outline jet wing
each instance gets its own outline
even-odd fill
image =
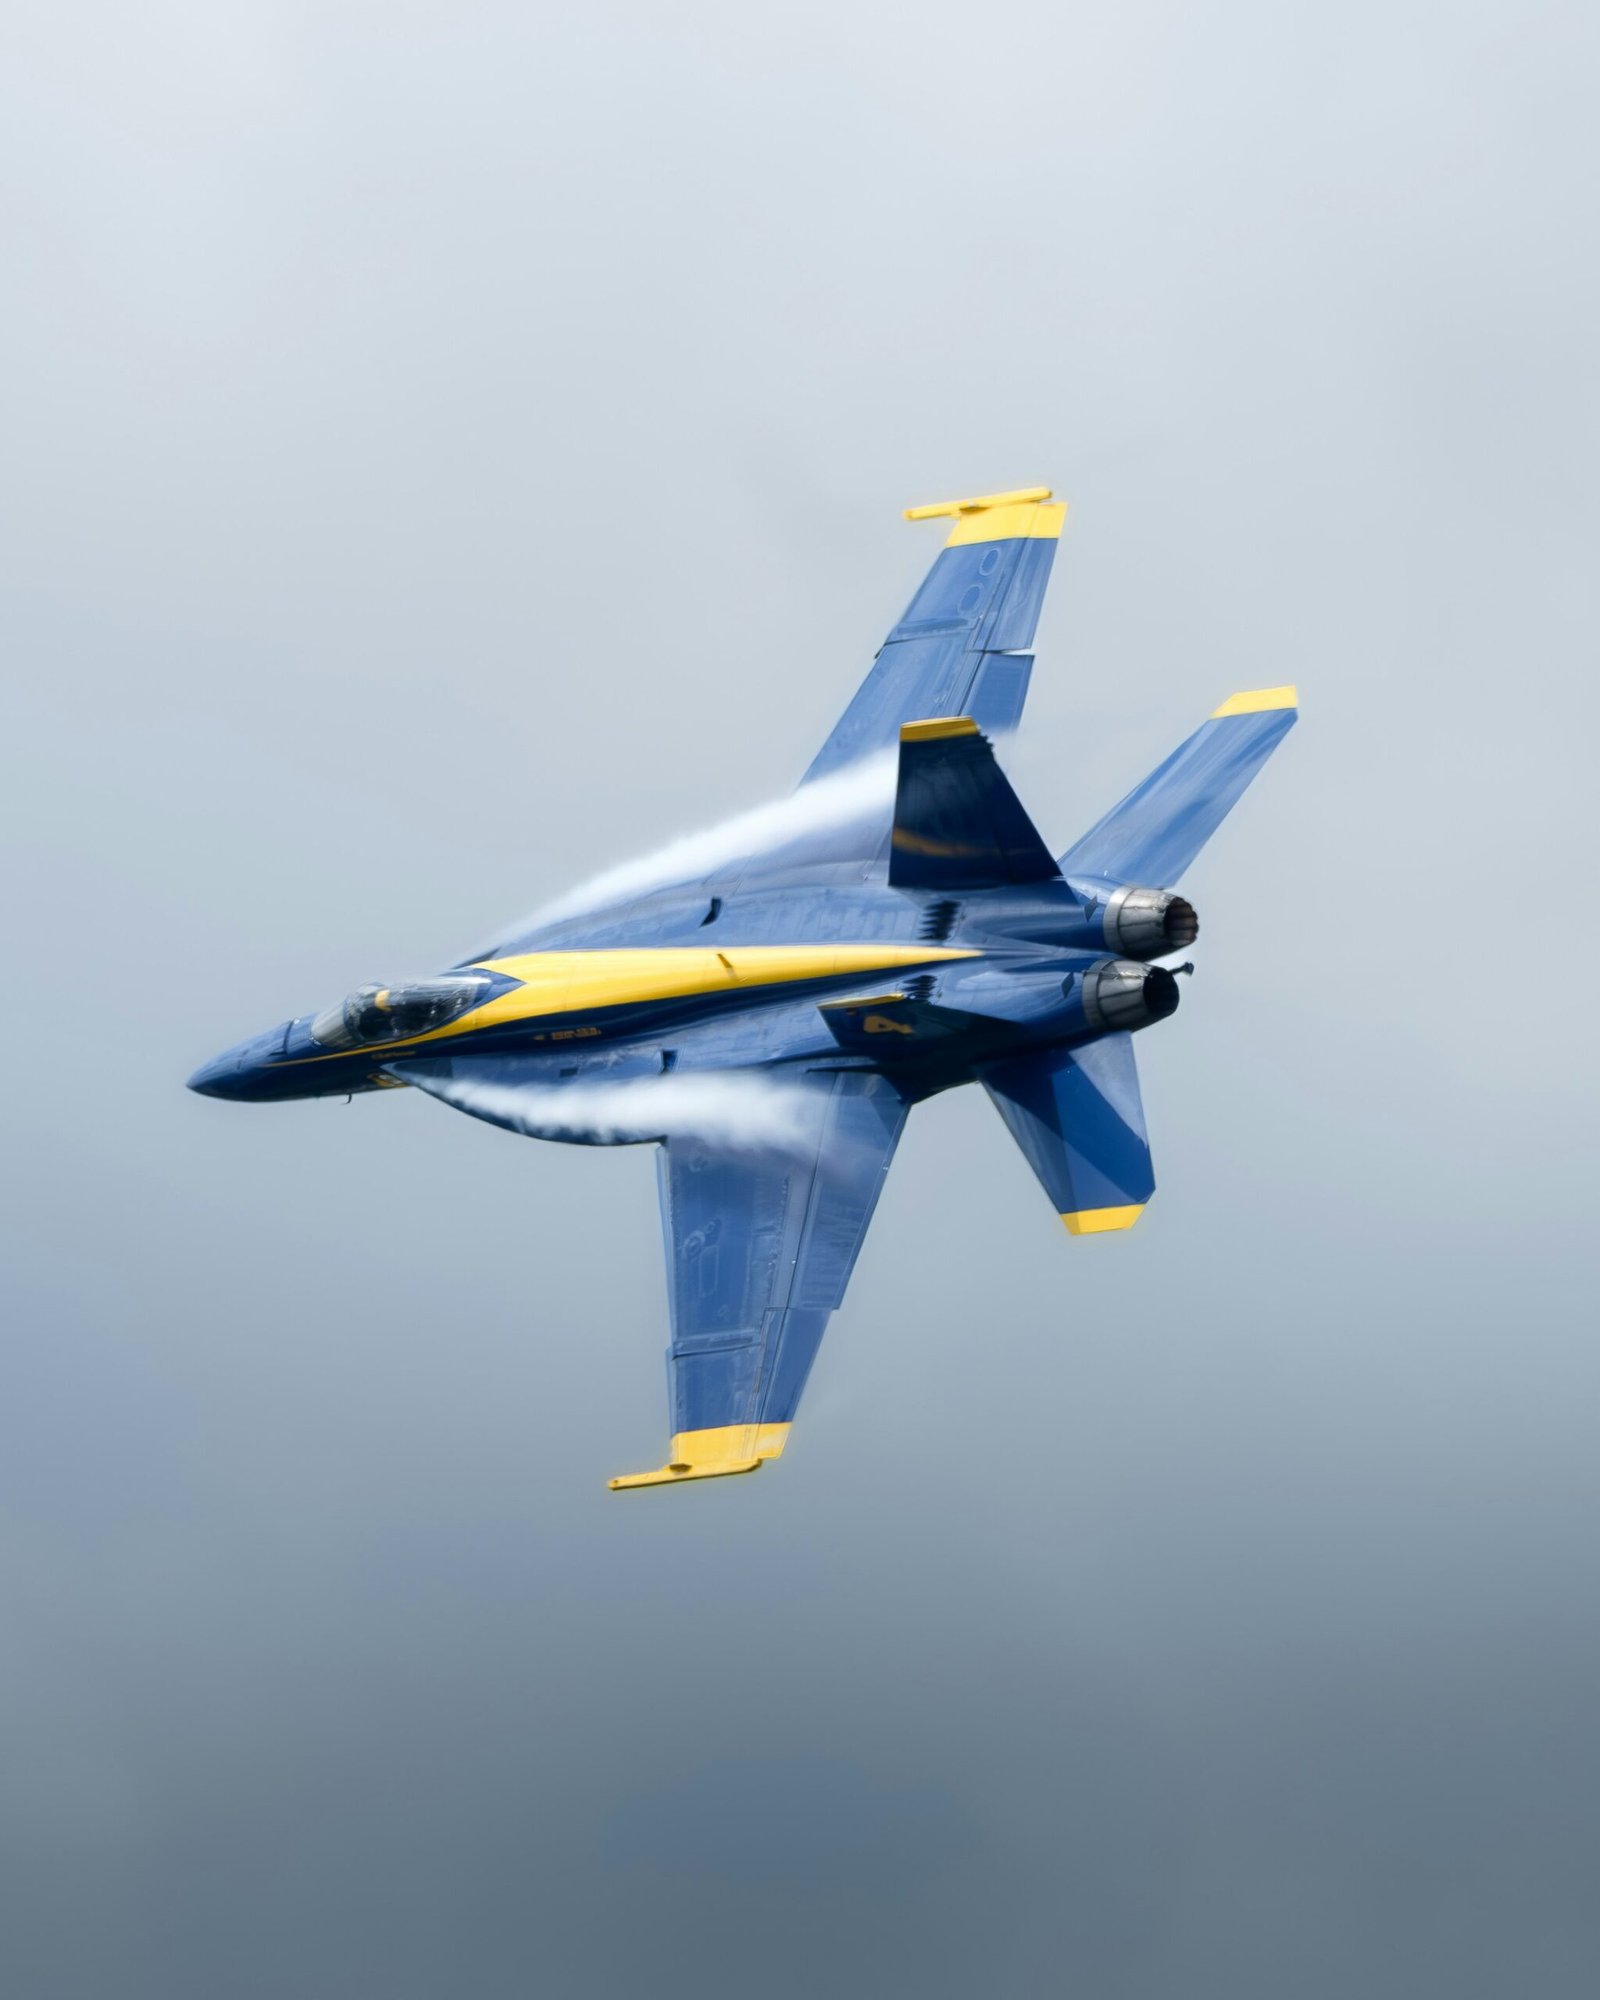
[[[925,717],[970,716],[984,731],[1010,731],[1020,720],[1032,666],[1031,646],[1066,510],[1063,504],[1050,504],[1050,489],[1035,488],[907,509],[908,520],[952,516],[955,524],[942,551],[900,621],[892,629],[859,690],[805,775],[806,784],[895,745],[902,723]]]
[[[669,1135],[657,1160],[673,1334],[668,1356],[671,1444],[667,1464],[610,1481],[614,1490],[752,1471],[781,1452],[830,1314],[840,1303],[907,1114],[908,1102],[885,1078],[862,1070],[811,1070],[780,1082],[793,1095],[791,1131],[779,1140],[768,1131],[753,1145],[728,1128],[713,1136]]]

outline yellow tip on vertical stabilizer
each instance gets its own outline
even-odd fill
[[[909,721],[901,725],[899,739],[903,742],[917,742],[980,734],[977,723],[970,717],[959,716]]]

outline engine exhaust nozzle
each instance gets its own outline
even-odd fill
[[[1150,959],[1186,948],[1196,940],[1200,931],[1196,911],[1186,898],[1162,889],[1129,887],[1118,890],[1108,901],[1104,918],[1104,934],[1107,946],[1129,958]]]
[[[1119,958],[1095,966],[1083,978],[1083,1012],[1088,1026],[1096,1032],[1134,1031],[1171,1016],[1179,1005],[1179,986],[1173,974],[1163,968]]]

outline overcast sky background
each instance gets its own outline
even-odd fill
[[[1594,798],[1600,16],[1578,5],[944,5],[9,7],[0,34],[0,157],[6,1046],[0,1437],[0,1985],[9,2000],[324,2000],[728,1992],[1335,2000],[1600,1991],[1600,1344],[1594,1315]],[[1131,1236],[1069,1241],[986,1103],[969,1091],[917,1111],[784,1461],[756,1479],[618,1498],[605,1476],[660,1462],[666,1317],[651,1157],[513,1140],[420,1097],[249,1108],[189,1096],[183,1077],[224,1045],[370,979],[433,969],[591,868],[786,790],[808,761],[940,543],[903,505],[1039,481],[1071,500],[1013,778],[1062,846],[1232,689],[1296,680],[1304,719],[1186,881],[1205,926],[1183,1012],[1140,1042],[1160,1193]]]

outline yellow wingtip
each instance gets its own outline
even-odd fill
[[[904,510],[904,517],[908,522],[980,512],[995,508],[1026,505],[1049,501],[1052,497],[1052,489],[1041,486],[915,506]]]
[[[1242,691],[1231,696],[1212,712],[1212,719],[1273,710],[1294,709],[1298,707],[1297,689],[1293,684],[1274,688]]]
[[[1070,1234],[1079,1235],[1123,1231],[1131,1228],[1143,1212],[1145,1203],[1062,1213],[1061,1219]]]
[[[1062,503],[1050,504],[1051,488],[1036,487],[929,504],[904,510],[906,519],[913,521],[952,516],[955,522],[945,544],[947,548],[969,544],[1026,539],[1060,539],[1067,507]]]
[[[646,1472],[615,1476],[608,1480],[608,1490],[619,1491],[688,1482],[692,1480],[741,1475],[759,1470],[763,1461],[758,1458],[744,1462],[701,1465],[675,1461]]]
[[[609,1490],[618,1491],[754,1472],[766,1461],[781,1456],[790,1427],[788,1423],[759,1425],[727,1426],[676,1434],[672,1440],[669,1462],[650,1471],[613,1477],[608,1482]]]

